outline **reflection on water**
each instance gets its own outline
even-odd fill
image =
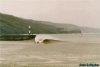
[[[53,64],[57,67],[62,65],[62,64],[66,66],[72,67],[76,67],[81,63],[95,63],[100,64],[100,34],[57,34],[59,35],[55,34],[51,34],[53,35],[49,35],[61,39],[66,41],[62,42],[54,42],[46,44],[38,44],[34,43],[34,41],[33,40],[19,41],[0,41],[0,63],[5,64],[9,64],[26,65],[33,65],[31,64],[35,65],[40,64],[40,67],[42,63],[43,67],[45,66],[45,64],[51,65]]]

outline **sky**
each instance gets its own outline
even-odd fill
[[[0,12],[3,13],[9,14],[20,17],[28,19],[38,20],[45,21],[49,21],[57,23],[65,23],[74,24],[80,26],[86,26],[91,27],[100,28],[100,0],[0,0]]]

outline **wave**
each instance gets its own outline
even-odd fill
[[[35,39],[35,43],[40,44],[41,43],[45,43],[46,44],[52,42],[61,42],[65,40],[49,35],[43,34],[39,34],[37,35],[36,35]]]

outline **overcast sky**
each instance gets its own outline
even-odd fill
[[[100,0],[0,0],[0,12],[13,15],[24,18],[29,19],[37,20],[50,21],[60,23],[66,23],[75,24],[81,26],[95,27],[100,28]]]

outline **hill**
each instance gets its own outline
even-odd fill
[[[80,28],[83,34],[84,33],[100,33],[100,29],[96,28],[86,27],[80,27]]]
[[[30,24],[31,28],[31,33],[38,34],[54,34],[58,33],[56,34],[65,33],[81,33],[81,31],[78,26],[70,24],[62,24],[54,23],[43,21],[38,21],[29,19],[25,19],[17,17],[12,15],[8,15],[6,14],[0,13],[0,34],[28,34],[28,27]]]

